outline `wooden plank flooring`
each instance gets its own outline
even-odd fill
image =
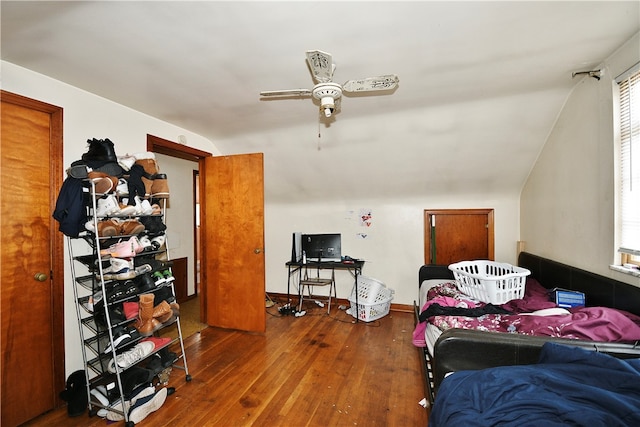
[[[305,317],[280,316],[276,306],[268,309],[266,334],[256,334],[212,328],[207,328],[185,340],[187,360],[192,382],[186,382],[184,370],[173,369],[169,385],[176,388],[176,393],[168,397],[163,407],[148,416],[141,424],[152,426],[343,426],[427,426],[427,412],[417,403],[425,396],[418,353],[412,344],[413,314],[393,312],[378,321],[353,323],[353,317],[335,309],[329,317],[322,308],[311,308]],[[69,419],[65,407],[42,416],[27,425],[36,426],[104,426],[106,421],[96,416],[91,418],[86,415]]]

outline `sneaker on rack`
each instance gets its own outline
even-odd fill
[[[136,215],[136,208],[134,205],[130,205],[123,203],[119,203],[118,205],[119,209],[117,213],[117,215],[122,216]]]
[[[127,272],[134,269],[134,265],[133,260],[128,260],[120,258],[113,257],[109,259],[110,267],[103,269],[104,280],[117,280],[116,276],[121,273]]]
[[[116,372],[115,364],[116,364],[123,370],[135,364],[153,352],[155,347],[152,342],[139,342],[130,349],[116,356],[115,363],[111,360],[107,369],[112,373]]]
[[[165,244],[166,238],[164,234],[162,234],[151,239],[151,243],[154,250],[158,250]]]
[[[119,197],[128,196],[129,192],[128,187],[128,183],[126,179],[124,178],[120,178],[116,187],[116,195]]]
[[[140,237],[139,240],[140,244],[144,247],[142,252],[149,252],[154,251],[151,241],[147,235]]]
[[[104,217],[111,216],[118,213],[120,209],[116,200],[113,195],[106,196],[108,197],[98,199],[96,202],[96,217]]]
[[[167,284],[171,283],[175,281],[175,278],[172,273],[169,269],[162,271],[163,276],[165,277],[166,281]]]
[[[165,346],[171,342],[171,338],[165,337],[155,337],[151,336],[143,339],[139,342],[152,342],[154,345],[154,351],[159,349]]]
[[[159,287],[165,284],[167,280],[165,276],[159,271],[157,271],[153,273],[153,278],[155,281],[156,288],[157,287]]]
[[[136,236],[132,236],[131,238],[125,241],[121,241],[113,245],[106,249],[102,249],[99,253],[103,256],[108,256],[120,258],[129,258],[134,257],[143,250],[143,247]]]
[[[117,350],[119,345],[126,341],[131,339],[131,337],[127,331],[124,327],[116,327],[112,329],[113,344]],[[111,343],[108,343],[105,349],[104,349],[103,353],[107,354],[112,352],[112,348]]]

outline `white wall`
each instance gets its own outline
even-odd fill
[[[165,221],[167,228],[167,240],[169,252],[169,257],[173,260],[184,257],[188,257],[187,276],[187,295],[192,295],[195,291],[194,271],[195,267],[194,222],[193,171],[198,169],[198,163],[191,161],[159,154],[155,154],[161,173],[167,174],[171,196],[168,203]]]
[[[172,125],[95,95],[2,60],[1,65],[3,90],[55,105],[63,108],[64,126],[64,163],[67,167],[74,161],[80,159],[87,148],[86,139],[96,138],[100,139],[109,138],[114,142],[116,155],[146,151],[147,133],[176,142],[179,135],[185,135],[191,147],[218,154],[217,148],[208,140],[187,130]],[[69,258],[65,244],[65,283],[64,287],[65,345],[65,367],[67,374],[83,367],[78,325],[76,317]]]
[[[519,237],[518,197],[497,199],[488,194],[474,194],[450,199],[424,197],[419,200],[353,200],[322,202],[315,204],[266,204],[265,221],[266,286],[269,292],[287,293],[287,270],[285,266],[291,255],[291,237],[293,232],[314,233],[342,233],[342,254],[366,260],[362,274],[379,279],[395,291],[394,304],[411,304],[418,298],[418,269],[424,262],[424,241],[423,210],[431,209],[493,208],[495,212],[495,260],[516,263],[516,243]],[[336,277],[338,298],[348,298],[354,281],[347,272],[339,272]],[[370,209],[373,214],[372,227],[362,227],[358,219],[361,209]],[[359,234],[367,234],[366,238],[359,237]],[[297,290],[292,286],[292,294]]]
[[[613,87],[615,78],[640,60],[640,34],[636,35],[602,64],[603,76],[601,80],[585,77],[576,86],[568,98],[546,143],[522,191],[520,211],[521,215],[521,237],[525,242],[527,251],[609,277],[640,286],[640,279],[610,270],[609,265],[619,261],[616,251],[615,238],[615,192],[616,184],[614,179],[615,161],[613,113]]]

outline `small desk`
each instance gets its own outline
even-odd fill
[[[286,266],[288,267],[288,280],[287,289],[288,303],[291,304],[291,296],[290,292],[291,276],[305,267],[314,268],[318,268],[322,270],[347,270],[353,275],[356,294],[356,308],[358,305],[358,276],[362,274],[362,269],[365,262],[364,260],[358,260],[350,263],[331,261],[307,261],[306,264],[301,262],[286,262]],[[298,287],[298,295],[300,299],[300,287]],[[356,312],[356,321],[358,321],[357,310]]]

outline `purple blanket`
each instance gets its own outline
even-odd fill
[[[560,310],[566,314],[546,315],[539,315],[538,311],[557,307],[555,303],[549,300],[548,291],[532,278],[527,278],[524,299],[512,300],[500,306],[514,314],[488,314],[477,317],[470,317],[462,315],[453,316],[435,315],[427,320],[442,331],[451,328],[474,329],[487,331],[513,333],[608,342],[632,342],[640,340],[640,317],[628,312],[605,307],[584,307]],[[421,311],[425,310],[430,304],[438,304],[444,307],[460,307],[476,309],[485,305],[460,292],[453,282],[435,286],[428,291],[427,300]],[[419,330],[424,330],[425,325],[419,323],[413,336],[420,335]],[[414,342],[419,347],[422,343]]]

